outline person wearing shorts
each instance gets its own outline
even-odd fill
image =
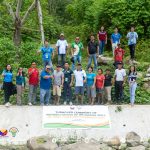
[[[63,87],[64,81],[64,74],[61,70],[61,66],[59,65],[58,64],[56,70],[54,70],[54,76],[53,74],[54,78],[53,92],[54,98],[54,103],[55,105],[59,105],[59,103],[61,95],[61,91]]]
[[[80,63],[77,65],[77,69],[74,71],[75,85],[75,89],[76,101],[78,104],[79,98],[80,94],[81,96],[81,104],[83,104],[84,92],[84,84],[86,81],[86,74],[84,70],[82,70],[82,67]]]
[[[89,104],[92,105],[94,104],[96,95],[95,87],[96,79],[96,75],[97,74],[93,73],[93,67],[89,67],[88,70],[88,74],[87,72],[86,77],[87,81],[86,79],[87,85],[87,95],[89,99]]]
[[[104,88],[105,76],[103,74],[103,70],[102,69],[98,69],[98,73],[96,77],[96,90],[97,94],[98,104],[101,104],[99,103],[104,104],[103,98]]]

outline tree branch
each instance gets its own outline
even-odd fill
[[[28,17],[29,13],[35,8],[36,4],[36,0],[34,0],[34,1],[30,6],[26,12],[22,20],[21,21],[21,25],[23,25]]]
[[[16,10],[16,17],[19,18],[20,16],[20,11],[22,4],[22,0],[18,0]]]
[[[15,15],[12,8],[10,4],[4,1],[5,6],[6,5],[9,12],[12,17],[14,22],[15,22]]]

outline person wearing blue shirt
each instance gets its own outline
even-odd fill
[[[53,75],[51,73],[51,68],[48,64],[45,68],[46,69],[41,72],[40,85],[40,102],[42,107],[44,105],[44,101],[46,105],[49,105],[49,101],[51,97],[51,89],[50,91],[52,82]]]
[[[88,73],[85,75],[87,76],[86,80],[87,84],[87,95],[89,99],[89,104],[92,105],[93,105],[95,100],[96,94],[95,85],[96,79],[96,75],[97,74],[93,73],[93,67],[89,67],[88,69]]]
[[[41,51],[42,55],[42,59],[44,64],[44,69],[46,65],[50,65],[52,69],[53,67],[52,62],[52,58],[54,58],[54,49],[51,47],[50,46],[48,40],[45,40],[43,48],[42,46],[41,49],[37,52],[40,53]]]
[[[133,31],[135,30],[134,27],[131,27],[131,31],[127,34],[128,44],[130,51],[131,60],[133,60],[135,56],[135,46],[138,38],[138,34],[135,32]]]
[[[111,42],[113,54],[114,57],[114,51],[117,47],[117,44],[120,43],[121,36],[119,32],[118,34],[118,28],[116,28],[115,27],[114,32],[111,36]]]
[[[4,92],[5,106],[8,107],[11,105],[9,101],[10,96],[12,95],[12,91],[13,85],[12,83],[13,79],[13,75],[12,71],[11,66],[9,63],[6,67],[7,68],[3,71],[2,75],[4,79],[3,80],[3,86]]]

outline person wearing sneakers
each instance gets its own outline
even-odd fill
[[[54,71],[54,75],[53,73],[54,81],[53,88],[54,102],[55,105],[59,105],[61,95],[62,87],[63,89],[64,79],[64,74],[61,69],[61,65],[57,65],[56,71],[55,69]]]
[[[40,80],[40,103],[42,107],[44,104],[49,105],[49,102],[51,98],[51,88],[53,75],[51,73],[51,67],[48,65],[47,65],[45,70],[42,71],[40,77],[41,77]]]
[[[36,63],[34,62],[32,62],[31,68],[28,69],[29,84],[29,91],[28,100],[29,98],[28,105],[30,106],[33,104],[31,103],[36,104],[36,99],[37,89],[39,82],[39,72],[37,68],[36,67]]]
[[[82,71],[82,67],[80,63],[77,65],[77,69],[74,71],[75,85],[75,89],[76,101],[78,105],[79,99],[80,94],[81,96],[81,104],[83,104],[84,92],[84,84],[86,81],[86,73],[83,69]]]
[[[2,75],[4,79],[3,80],[3,84],[4,94],[5,106],[7,107],[11,106],[10,101],[9,103],[9,99],[12,94],[13,82],[12,84],[13,79],[13,75],[11,65],[9,64],[5,67],[7,68],[3,71]]]
[[[73,72],[69,67],[69,66],[68,62],[65,62],[63,73],[64,73],[64,86],[63,84],[64,90],[64,105],[68,104],[67,103],[68,101],[71,106],[72,104],[72,92],[73,78]]]

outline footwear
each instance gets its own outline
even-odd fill
[[[49,106],[49,103],[47,103],[46,106]]]
[[[6,107],[10,107],[11,105],[8,101],[5,105]]]
[[[68,102],[64,101],[64,105],[67,105],[67,103]]]
[[[40,106],[44,106],[43,102],[42,104],[41,102]]]
[[[73,105],[73,103],[71,102],[69,102],[69,105]]]
[[[33,106],[32,105],[31,101],[30,103],[28,103],[29,106]]]

